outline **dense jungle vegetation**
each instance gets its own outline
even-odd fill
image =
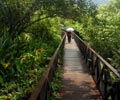
[[[120,40],[120,0],[110,0],[110,2],[106,5],[101,5],[101,6],[96,8],[95,14],[90,16],[86,16],[84,23],[80,24],[81,28],[81,34],[82,32],[85,39],[92,47],[93,48],[114,67],[119,71],[120,71],[120,44],[119,46]]]
[[[98,7],[90,0],[0,0],[0,100],[19,100],[26,99],[30,95],[41,76],[40,76],[46,68],[49,62],[51,57],[58,45],[61,40],[60,33],[60,27],[72,27],[79,31],[85,41],[90,45],[108,61],[119,71],[120,69],[120,44],[119,46],[120,40],[120,0],[111,0],[109,4]]]

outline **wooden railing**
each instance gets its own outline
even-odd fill
[[[83,57],[84,57],[90,71],[91,75],[92,75],[97,87],[98,87],[99,90],[103,98],[103,100],[120,100],[120,75],[115,68],[114,68],[107,62],[97,53],[90,47],[80,38],[75,34],[74,33],[74,38],[80,50],[83,55]]]
[[[50,84],[55,73],[55,71],[57,67],[58,59],[60,59],[61,55],[61,52],[63,52],[64,45],[65,39],[66,36],[64,35],[63,39],[59,45],[51,59],[50,63],[49,63],[47,68],[43,74],[38,84],[28,100],[50,100],[51,92],[52,91],[51,88]]]

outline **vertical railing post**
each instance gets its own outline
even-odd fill
[[[116,88],[117,100],[120,100],[120,82],[116,82],[115,86],[116,84]]]

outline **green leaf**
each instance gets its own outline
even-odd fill
[[[0,84],[3,84],[4,82],[4,80],[2,76],[0,74]]]
[[[18,59],[14,62],[16,63],[16,68],[18,72],[21,72],[21,68],[20,61]]]

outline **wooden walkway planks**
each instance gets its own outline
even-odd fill
[[[64,65],[63,74],[62,85],[60,89],[59,93],[61,97],[61,99],[59,100],[102,100],[100,96],[99,92],[96,88],[95,84],[92,78],[87,69],[87,67],[83,60],[80,52],[74,40],[73,38],[71,43],[68,43],[67,40],[65,44],[64,55]]]

